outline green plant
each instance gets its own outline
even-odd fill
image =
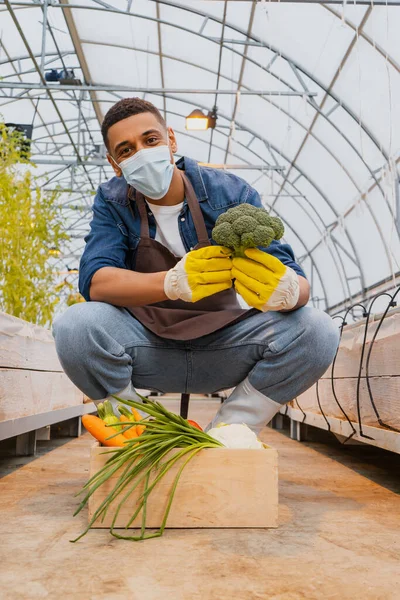
[[[244,203],[233,208],[229,209],[218,217],[214,228],[212,232],[212,238],[216,243],[232,249],[235,256],[244,256],[244,249],[260,246],[268,247],[274,239],[278,240],[284,235],[284,227],[282,221],[277,217],[271,217],[265,209]]]
[[[0,309],[10,314],[40,325],[48,325],[51,321],[55,306],[59,300],[55,287],[56,271],[51,256],[58,256],[60,246],[68,237],[64,231],[61,213],[57,203],[59,195],[57,191],[43,192],[32,172],[33,165],[28,152],[29,146],[21,133],[12,130],[0,122],[0,258],[1,262],[0,275]]]

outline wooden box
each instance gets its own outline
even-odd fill
[[[178,484],[167,523],[168,528],[266,528],[277,527],[278,499],[278,480],[277,451],[269,447],[254,450],[217,448],[201,450],[185,467]],[[152,491],[147,504],[147,516],[146,527],[157,528],[161,525],[173,481],[182,462],[178,461]],[[116,527],[125,527],[134,511],[138,497],[143,491],[143,487],[134,491],[121,510],[116,521]],[[89,502],[89,520],[99,505],[115,484],[118,474],[94,493]],[[95,443],[91,450],[90,476],[94,475],[105,463],[110,455],[104,453],[104,448]],[[96,527],[110,527],[115,508],[112,504],[104,521],[96,523]],[[138,527],[141,523],[141,515],[133,522],[132,527]]]

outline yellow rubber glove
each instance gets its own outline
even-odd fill
[[[232,263],[230,250],[221,246],[207,246],[207,247],[192,251],[188,253],[171,269],[167,273],[164,282],[164,289],[165,293],[169,299],[174,300],[181,299],[187,302],[196,302],[206,297],[228,289],[232,287],[232,279],[231,275]]]
[[[232,276],[235,280],[235,288],[248,305],[264,312],[271,310],[277,311],[282,310],[289,310],[295,307],[299,297],[300,289],[298,277],[294,270],[286,266],[278,258],[255,248],[245,250],[246,258],[233,258]]]

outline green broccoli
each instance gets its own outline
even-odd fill
[[[268,247],[274,239],[278,240],[284,235],[284,225],[279,217],[271,217],[265,209],[244,203],[228,210],[217,218],[212,234],[212,238],[217,244],[225,246],[233,250],[235,256],[245,256],[244,249],[260,246]]]

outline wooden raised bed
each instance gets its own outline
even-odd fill
[[[352,439],[377,446],[400,453],[400,430],[400,412],[400,308],[390,311],[381,326],[372,349],[369,364],[369,382],[374,402],[381,421],[390,427],[384,427],[380,424],[369,395],[366,374],[366,362],[372,339],[378,325],[380,316],[376,316],[369,324],[364,353],[359,392],[359,410],[361,417],[361,432],[360,430],[357,401],[357,384],[365,327],[365,320],[344,327],[334,370],[333,384],[338,403],[335,399],[332,388],[331,366],[318,382],[318,395],[316,384],[289,404],[288,410],[282,409],[281,413],[286,414],[296,421],[322,428],[328,429],[326,418],[332,431],[339,436],[346,437],[353,433],[352,426],[356,431]],[[352,424],[346,420],[340,407],[340,405]]]
[[[71,419],[79,419],[80,415],[94,410],[93,404],[83,405],[83,395],[66,376],[57,357],[54,340],[50,331],[4,313],[0,312],[0,440],[25,435],[48,425]],[[21,453],[33,453],[35,448],[35,435],[29,435],[26,439],[25,450],[21,447]],[[79,426],[74,428],[79,434]]]

